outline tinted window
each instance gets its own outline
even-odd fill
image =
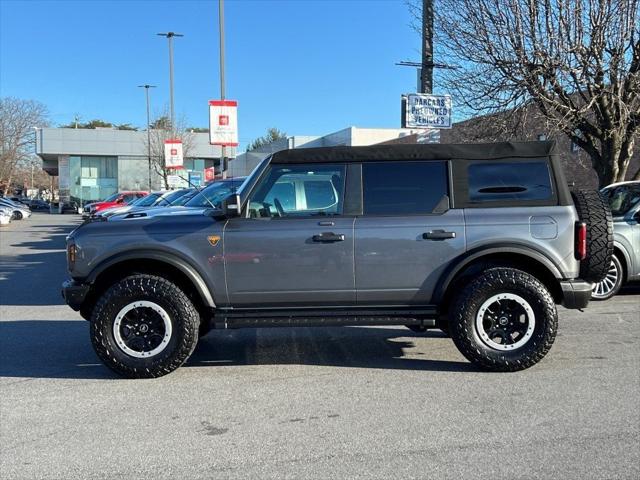
[[[468,166],[469,202],[474,203],[505,200],[543,200],[550,199],[553,195],[550,173],[547,162],[527,162],[473,163]]]
[[[388,162],[383,163],[364,163],[363,168],[363,188],[364,214],[396,215],[409,214],[427,214],[432,213],[434,209],[448,192],[447,183],[447,171],[445,162]]]

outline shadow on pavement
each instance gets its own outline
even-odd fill
[[[424,334],[416,334],[402,327],[397,328],[337,327],[329,328],[246,329],[240,330],[214,331],[202,339],[187,366],[206,366],[212,369],[211,374],[215,374],[215,368],[233,365],[288,365],[292,364],[387,369],[470,372],[478,370],[469,363],[456,361],[432,360],[425,358],[405,358],[403,349],[412,347],[414,338],[427,336],[437,338],[443,335],[435,331]],[[102,364],[93,351],[89,338],[89,323],[84,321],[0,321],[0,377],[84,379],[107,379],[120,378]],[[419,352],[419,356],[428,356],[423,352]]]
[[[16,255],[0,255],[0,305],[63,305],[63,301],[60,292],[60,287],[66,276],[66,266],[65,241],[67,234],[77,225],[51,226],[46,235],[37,241],[28,241],[12,244],[11,247],[28,248],[29,252]],[[42,226],[38,226],[35,231],[41,231]],[[30,230],[25,230],[26,235]]]

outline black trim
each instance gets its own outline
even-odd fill
[[[362,176],[362,164],[347,164],[346,178],[343,203],[344,201],[343,215],[348,216],[358,216],[363,214],[363,199]]]
[[[74,311],[79,311],[90,289],[90,285],[79,283],[73,280],[67,280],[62,283],[61,293],[64,300]]]
[[[113,265],[130,260],[155,260],[165,263],[178,269],[188,277],[194,285],[204,304],[209,307],[215,308],[216,306],[210,290],[199,271],[185,259],[172,252],[149,250],[144,249],[142,250],[133,250],[117,254],[103,261],[91,271],[84,281],[89,284],[93,284],[101,273]]]
[[[563,293],[563,299],[562,304],[565,308],[572,309],[581,309],[586,308],[591,298],[593,284],[592,284],[582,280],[574,280],[568,281],[559,282]]]
[[[360,309],[341,308],[337,309],[265,309],[217,310],[214,315],[214,322],[215,328],[236,328],[259,327],[322,326],[371,325],[420,325],[430,327],[436,326],[437,310],[435,306],[427,306],[420,308],[399,308],[387,307]]]

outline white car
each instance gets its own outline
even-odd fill
[[[10,200],[6,198],[0,198],[0,206],[8,208],[12,211],[12,215],[14,219],[20,220],[31,216],[31,211],[28,207],[24,205]]]
[[[7,225],[11,222],[13,214],[12,210],[8,209],[10,208],[0,206],[0,225]]]

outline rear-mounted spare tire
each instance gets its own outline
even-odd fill
[[[611,264],[613,252],[613,226],[612,215],[608,203],[598,191],[592,190],[579,190],[571,192],[580,221],[586,223],[586,257],[580,261],[580,278],[592,283],[597,283],[604,278]]]

